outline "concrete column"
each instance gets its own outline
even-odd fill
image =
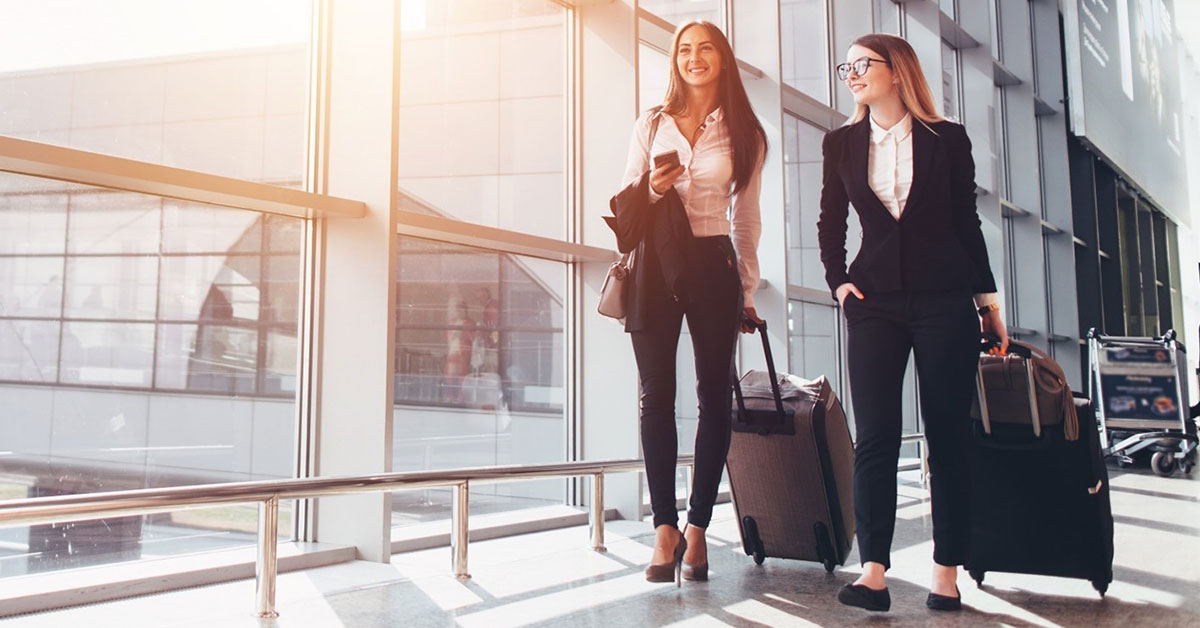
[[[638,112],[637,92],[638,44],[634,0],[622,0],[576,9],[576,81],[578,129],[576,205],[581,213],[578,237],[582,243],[616,250],[615,238],[601,217],[610,214],[608,201],[619,189],[633,126]],[[590,460],[639,457],[638,383],[630,339],[619,323],[595,313],[596,302],[609,264],[592,262],[580,265],[578,354],[579,459]],[[616,472],[605,476],[606,508],[616,508],[623,519],[641,519],[641,475]]]
[[[321,25],[325,50],[318,88],[322,123],[317,139],[316,191],[365,201],[369,213],[362,219],[321,221],[317,226],[319,282],[316,295],[315,334],[315,392],[312,403],[315,415],[315,474],[328,476],[390,472],[391,464],[394,332],[395,232],[393,205],[395,195],[396,107],[395,76],[398,3],[343,0],[323,0]],[[321,499],[316,507],[315,536],[318,541],[356,546],[360,559],[382,562],[390,560],[390,494],[368,494]]]

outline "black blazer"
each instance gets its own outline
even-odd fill
[[[987,293],[996,291],[977,209],[971,142],[962,126],[945,120],[928,126],[914,118],[912,126],[913,182],[899,221],[893,217],[872,190],[867,179],[871,123],[866,117],[860,122],[828,132],[823,139],[823,179],[818,226],[818,237],[827,283],[833,293],[842,283],[853,282],[863,292],[909,291],[965,291]],[[853,204],[861,222],[863,243],[857,256],[847,271],[845,246],[847,227],[848,204]]]
[[[696,274],[690,271],[693,234],[683,203],[672,186],[656,203],[649,203],[649,172],[630,184],[609,201],[613,216],[605,216],[606,223],[616,234],[619,252],[625,253],[636,250],[631,284],[627,289],[625,327],[626,332],[640,331],[651,327],[657,313],[662,312],[672,300],[687,304],[699,292],[693,284]]]

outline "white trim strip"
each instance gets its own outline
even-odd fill
[[[178,199],[303,218],[359,218],[366,214],[366,206],[362,202],[288,188],[199,172],[0,135],[0,171]]]
[[[449,218],[402,210],[396,210],[397,234],[515,254],[524,255],[563,262],[613,262],[620,257],[613,250],[568,242],[481,225],[472,224]]]

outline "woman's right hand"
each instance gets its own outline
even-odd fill
[[[836,296],[840,306],[844,307],[846,298],[852,293],[860,300],[864,299],[864,296],[858,288],[852,283],[848,282],[840,285],[836,290]]]
[[[650,186],[657,195],[663,195],[674,183],[683,172],[685,167],[681,164],[675,166],[655,168],[651,173],[650,178]]]

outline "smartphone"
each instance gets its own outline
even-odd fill
[[[678,152],[676,150],[672,150],[654,156],[654,169],[668,169],[676,167],[680,164]]]

